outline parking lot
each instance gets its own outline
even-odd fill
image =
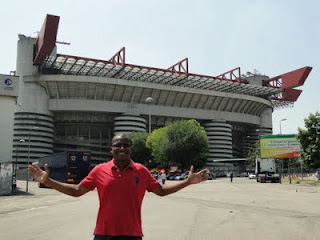
[[[318,239],[320,234],[320,187],[292,184],[286,184],[257,183],[254,179],[242,178],[234,178],[232,184],[228,178],[221,178],[190,186],[175,194],[162,198],[148,192],[144,200],[142,212],[143,230],[145,235],[144,239],[156,240],[165,239],[171,240],[226,239],[286,239],[290,240],[307,239]],[[16,195],[0,197],[0,239],[19,239],[30,240],[51,239],[72,240],[93,239],[92,234],[94,227],[98,204],[96,190],[80,198],[74,198],[63,195],[51,189],[39,189],[34,181],[29,184],[29,194],[24,194],[25,181],[18,181],[18,186],[22,191]],[[173,184],[169,180],[167,184]]]

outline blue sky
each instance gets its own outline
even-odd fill
[[[60,16],[58,35],[58,41],[71,42],[70,46],[58,45],[58,52],[60,53],[107,60],[122,47],[126,46],[126,63],[163,68],[167,68],[186,57],[189,57],[189,72],[214,76],[240,66],[242,73],[256,69],[261,73],[271,77],[306,66],[314,67],[304,86],[300,87],[303,91],[300,97],[293,107],[274,111],[273,118],[274,134],[279,134],[280,119],[288,119],[282,122],[282,134],[296,133],[298,127],[304,127],[304,119],[310,114],[320,110],[319,76],[320,52],[320,33],[319,29],[320,15],[320,2],[316,0],[284,0],[280,1],[272,0],[231,0],[227,1],[208,0],[186,1],[176,0],[163,0],[159,1],[151,0],[96,0],[86,1],[82,0],[74,1],[57,0],[53,1],[33,1],[13,0],[3,2],[0,11],[0,31],[1,35],[0,58],[0,74],[8,74],[11,70],[15,70],[18,33],[36,37],[36,32],[40,30],[46,14],[51,14]]]

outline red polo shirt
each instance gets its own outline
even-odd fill
[[[81,183],[84,187],[90,190],[97,188],[100,205],[94,233],[96,235],[106,235],[115,236],[119,235],[134,236],[143,236],[141,222],[141,206],[145,191],[152,192],[160,183],[153,177],[151,175],[147,168],[140,164],[136,163],[131,160],[130,163],[122,173],[115,164],[113,160],[109,161],[109,162],[97,165]]]

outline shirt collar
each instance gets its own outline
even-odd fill
[[[130,162],[129,164],[124,170],[128,169],[132,170],[136,170],[135,162],[131,159],[130,158]],[[111,166],[111,169],[118,169],[118,167],[114,164],[114,160],[113,158],[110,162]]]

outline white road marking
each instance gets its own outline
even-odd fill
[[[31,211],[35,210],[48,208],[48,206],[44,206],[40,207],[34,207],[23,210],[25,211]]]

